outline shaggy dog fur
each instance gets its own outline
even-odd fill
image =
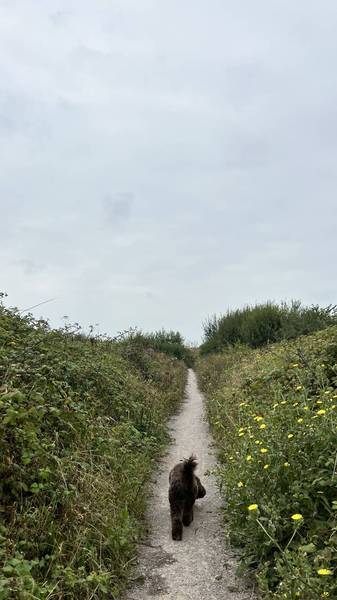
[[[169,476],[169,498],[171,515],[172,529],[172,540],[182,540],[183,525],[189,526],[193,519],[193,507],[196,499],[202,498],[206,495],[206,491],[201,483],[199,478],[194,474],[197,464],[195,456],[191,455],[188,459],[185,459],[171,469]]]

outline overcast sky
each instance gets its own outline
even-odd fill
[[[203,320],[210,314],[260,300],[302,299],[307,303],[329,304],[337,302],[337,0],[207,0],[0,0],[0,289],[9,293],[8,304],[24,308],[51,298],[56,299],[32,312],[50,318],[52,326],[61,324],[63,315],[86,326],[98,322],[101,330],[112,334],[133,324],[149,331],[163,327],[181,330],[189,341],[200,340]]]

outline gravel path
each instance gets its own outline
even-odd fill
[[[139,553],[140,571],[143,581],[127,593],[126,600],[251,600],[255,597],[252,591],[247,589],[235,576],[236,561],[232,551],[226,547],[222,518],[220,513],[221,501],[213,476],[204,474],[216,464],[210,445],[211,441],[209,430],[203,414],[203,398],[198,389],[195,373],[189,369],[186,397],[181,411],[170,422],[172,436],[174,440],[167,454],[161,462],[158,475],[153,483],[153,494],[148,512],[149,532],[148,538],[140,547]],[[206,497],[195,504],[194,520],[188,528],[184,527],[182,542],[173,542],[170,535],[170,522],[168,498],[168,475],[170,468],[181,459],[189,456],[193,451],[197,456],[199,465],[197,471],[207,491]]]

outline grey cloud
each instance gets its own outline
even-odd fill
[[[51,14],[50,15],[50,19],[52,23],[56,26],[60,26],[64,25],[67,20],[68,15],[69,17],[69,12],[65,10],[57,10],[57,11]]]
[[[130,218],[131,214],[132,207],[134,200],[132,192],[124,192],[122,193],[116,193],[111,195],[107,195],[103,200],[103,216],[104,222],[107,222],[112,225],[116,226],[126,221]]]
[[[17,259],[19,260],[12,261],[13,266],[15,267],[19,267],[19,268],[23,273],[25,275],[29,276],[33,276],[39,274],[46,268],[45,265],[44,265],[40,263],[36,263],[35,261],[27,259]]]

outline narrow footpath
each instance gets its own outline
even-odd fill
[[[170,428],[173,440],[168,453],[160,463],[158,473],[153,482],[152,496],[147,515],[149,526],[149,536],[139,548],[139,564],[140,578],[135,586],[126,594],[126,600],[255,600],[254,592],[234,576],[237,564],[233,551],[226,544],[224,527],[220,510],[221,500],[213,475],[207,474],[215,465],[215,459],[211,446],[211,438],[208,425],[204,417],[203,398],[198,388],[195,372],[189,370],[185,401],[180,412],[170,420]],[[170,533],[170,519],[168,499],[168,475],[171,467],[192,452],[196,454],[198,461],[197,472],[208,493],[205,498],[196,502],[194,513],[194,520],[189,527],[184,527],[182,542],[172,541]]]

